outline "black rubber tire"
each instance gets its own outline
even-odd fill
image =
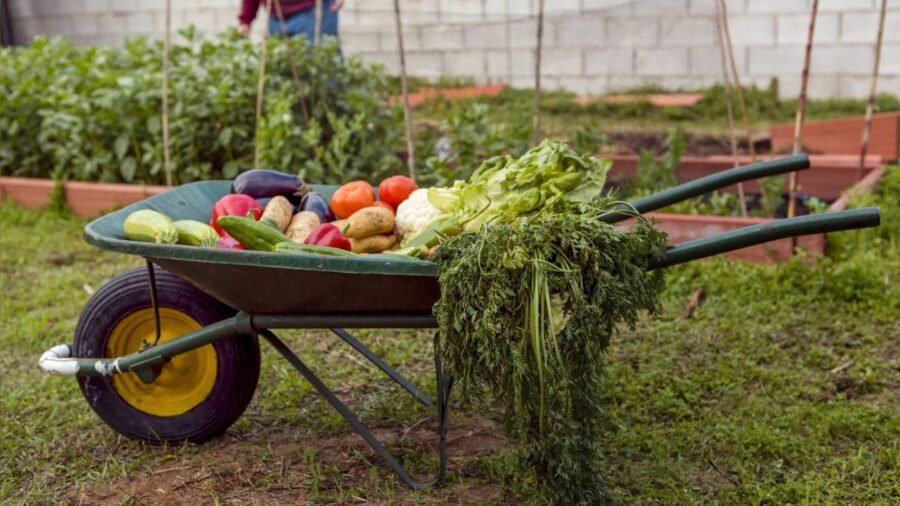
[[[132,439],[154,443],[203,442],[223,433],[239,418],[252,399],[258,380],[260,368],[260,349],[256,336],[236,336],[215,341],[213,345],[217,360],[217,376],[211,392],[203,401],[188,412],[170,417],[155,416],[136,409],[123,400],[113,386],[109,377],[91,376],[78,378],[82,393],[98,416],[114,430]],[[119,322],[134,311],[151,307],[149,288],[149,278],[146,268],[138,268],[120,274],[101,287],[91,298],[81,313],[75,332],[74,353],[76,357],[103,357],[110,334]],[[156,266],[155,273],[159,306],[178,310],[190,316],[202,325],[206,326],[234,315],[236,312],[184,280]]]

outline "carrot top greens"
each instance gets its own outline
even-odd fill
[[[521,462],[529,467],[541,488],[554,503],[592,503],[612,501],[597,466],[602,446],[598,438],[603,418],[601,379],[604,365],[604,352],[618,323],[635,324],[642,310],[656,311],[664,281],[661,272],[647,272],[647,260],[665,251],[665,236],[640,216],[629,230],[620,230],[598,220],[597,211],[553,213],[536,217],[488,222],[479,231],[447,239],[435,253],[442,296],[434,308],[441,335],[441,350],[450,373],[458,380],[466,397],[479,398],[488,391],[504,407],[508,429],[520,442]]]

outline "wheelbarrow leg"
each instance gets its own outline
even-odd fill
[[[439,446],[439,468],[437,477],[429,482],[420,482],[414,479],[355,415],[337,397],[290,348],[273,333],[265,328],[257,332],[277,350],[338,412],[353,428],[382,458],[391,468],[407,485],[416,490],[430,488],[435,486],[443,481],[446,465],[446,455],[445,451],[449,393],[452,386],[452,381],[445,381],[439,358],[439,348],[435,348],[435,361],[438,384]],[[438,336],[435,336],[435,344],[438,344]]]
[[[331,331],[346,342],[381,370],[424,405],[431,408],[435,407],[434,401],[429,398],[418,390],[410,381],[386,363],[377,355],[352,335],[343,329],[336,328],[332,328]]]

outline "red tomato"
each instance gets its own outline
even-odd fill
[[[364,181],[355,181],[341,186],[333,195],[331,201],[331,207],[334,214],[342,219],[347,218],[360,209],[373,205],[375,198],[374,191],[368,183]]]
[[[376,201],[373,205],[373,207],[382,207],[388,210],[393,214],[395,215],[396,213],[394,207],[387,203],[388,202],[380,201]]]
[[[390,177],[382,181],[378,188],[380,200],[385,202],[395,208],[408,198],[410,194],[418,188],[415,182],[408,177],[399,175]]]

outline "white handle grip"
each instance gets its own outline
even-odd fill
[[[42,354],[39,360],[40,367],[43,371],[62,376],[76,376],[78,366],[78,362],[76,358],[71,358],[72,351],[70,344],[56,345]]]

